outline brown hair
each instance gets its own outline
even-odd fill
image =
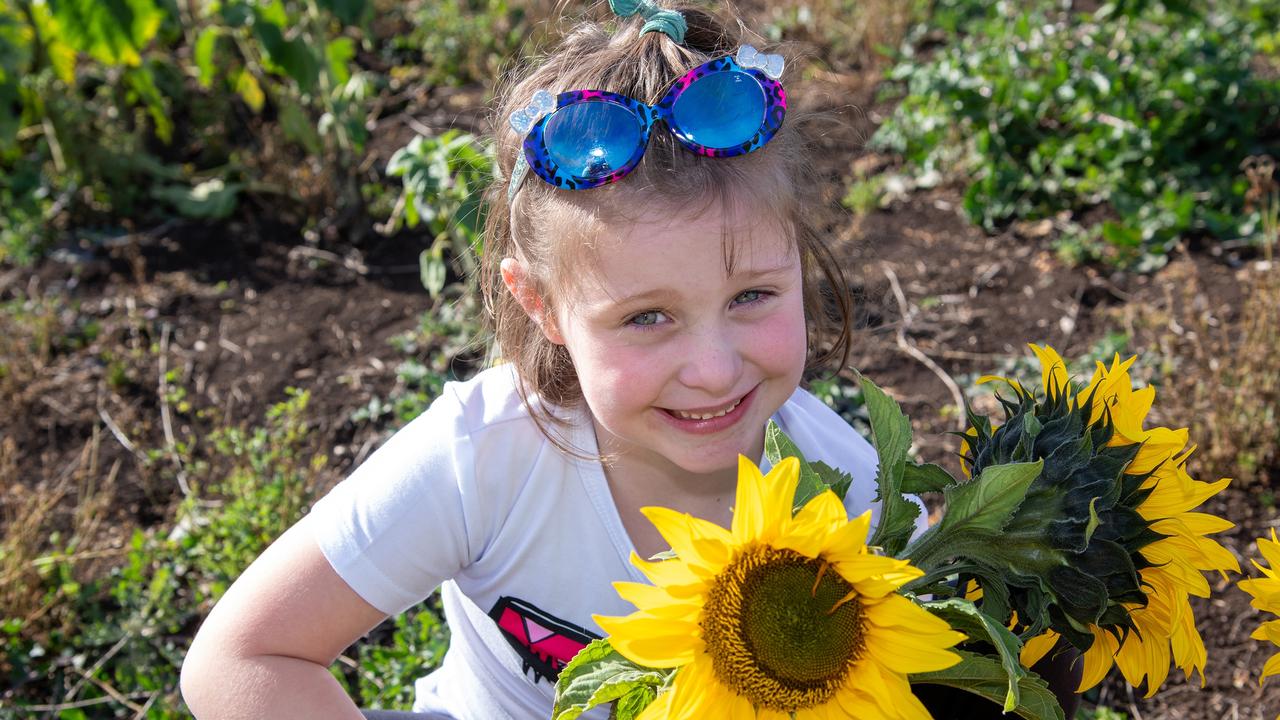
[[[850,307],[843,274],[822,238],[819,176],[814,172],[808,128],[820,115],[797,111],[792,102],[782,128],[766,146],[748,155],[726,159],[703,158],[685,150],[666,132],[654,132],[640,165],[621,182],[586,191],[558,190],[530,173],[510,204],[507,184],[523,140],[505,121],[512,112],[529,104],[534,92],[542,88],[554,93],[580,89],[610,90],[654,105],[677,77],[708,60],[734,53],[746,35],[741,22],[728,25],[696,7],[678,7],[688,26],[683,45],[659,32],[639,33],[643,20],[620,21],[612,32],[600,23],[582,22],[554,50],[523,77],[509,77],[497,93],[494,140],[498,166],[487,196],[488,210],[480,280],[491,332],[503,359],[515,365],[522,399],[535,393],[543,402],[529,407],[542,432],[562,450],[575,451],[549,430],[564,423],[552,409],[576,407],[583,395],[567,349],[549,341],[501,281],[500,262],[508,256],[521,260],[545,303],[552,305],[586,246],[580,238],[566,238],[565,228],[587,226],[591,220],[626,221],[628,209],[671,208],[693,216],[717,203],[724,210],[746,203],[770,212],[793,233],[804,277],[804,302],[809,338],[809,369],[837,362],[839,370],[847,360],[850,338]],[[725,263],[732,264],[731,237]]]

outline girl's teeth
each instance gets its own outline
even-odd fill
[[[735,409],[741,403],[741,398],[726,409],[715,413],[707,414],[696,414],[678,410],[674,412],[679,418],[689,420],[707,420],[723,416]]]

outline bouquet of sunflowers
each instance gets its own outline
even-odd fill
[[[774,468],[766,475],[742,458],[731,529],[664,508],[646,508],[645,514],[673,547],[669,558],[632,561],[653,584],[619,582],[616,590],[638,610],[627,617],[596,618],[609,637],[589,645],[560,673],[554,719],[571,720],[593,706],[612,704],[614,718],[646,720],[711,717],[813,720],[829,718],[930,718],[911,688],[930,683],[972,692],[1025,719],[1064,718],[1056,696],[1029,668],[1054,648],[1072,646],[1084,656],[1080,692],[1098,684],[1114,665],[1135,688],[1144,683],[1150,696],[1166,681],[1171,663],[1204,682],[1205,648],[1194,622],[1189,596],[1208,597],[1207,571],[1240,572],[1234,556],[1211,537],[1233,524],[1194,510],[1230,482],[1200,482],[1187,475],[1188,431],[1144,426],[1155,389],[1133,390],[1128,361],[1100,364],[1087,386],[1075,385],[1054,349],[1031,346],[1041,363],[1042,387],[1029,389],[1010,379],[985,377],[1008,388],[1000,424],[970,411],[962,448],[963,478],[908,459],[910,424],[895,402],[868,380],[861,380],[879,462],[879,519],[872,529],[870,512],[850,521],[842,501],[850,477],[821,463],[807,463],[785,435],[771,426],[765,450]],[[919,505],[905,495],[942,492],[946,510],[929,530],[915,534]],[[1278,589],[1271,571],[1247,589],[1262,597]],[[1280,643],[1280,620],[1254,634]],[[1273,566],[1280,560],[1280,544],[1260,542]],[[1280,674],[1280,655],[1266,669]],[[1258,607],[1277,607],[1272,597]]]

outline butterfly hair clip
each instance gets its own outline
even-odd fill
[[[780,55],[762,53],[752,46],[744,45],[738,49],[735,59],[743,68],[758,69],[774,80],[780,79],[784,69],[785,59]]]
[[[539,90],[534,93],[530,104],[513,112],[510,116],[509,121],[512,128],[520,135],[525,135],[543,117],[556,109],[556,96],[546,90]]]

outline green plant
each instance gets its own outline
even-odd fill
[[[446,381],[457,378],[467,379],[479,364],[479,328],[476,321],[478,307],[474,296],[456,284],[447,292],[454,297],[440,296],[435,305],[420,316],[418,328],[391,337],[387,342],[407,358],[396,368],[396,385],[387,396],[374,396],[367,405],[353,413],[352,420],[356,422],[388,423],[393,429],[402,426],[424,411],[441,392]]]
[[[104,573],[94,571],[84,560],[103,554],[87,551],[95,537],[91,520],[109,493],[103,490],[80,500],[82,520],[66,535],[56,533],[43,539],[23,522],[7,532],[0,550],[9,589],[0,612],[0,627],[7,636],[2,670],[7,679],[6,705],[19,708],[32,704],[81,704],[99,715],[108,707],[159,718],[184,717],[177,691],[178,670],[193,628],[236,576],[278,535],[301,516],[317,488],[317,475],[327,462],[326,457],[309,453],[310,431],[305,419],[308,393],[291,391],[288,399],[270,408],[262,425],[251,429],[232,427],[213,431],[205,443],[190,445],[187,466],[193,477],[193,493],[179,505],[172,529],[135,530],[122,552],[124,562]],[[36,498],[30,516],[37,524],[59,495]],[[98,468],[84,467],[86,481],[93,479]]]
[[[405,225],[413,229],[423,222],[434,237],[432,245],[419,256],[423,285],[434,298],[441,293],[447,283],[447,268],[443,253],[448,247],[460,276],[471,277],[476,269],[476,259],[483,252],[482,233],[485,209],[481,196],[493,173],[492,150],[472,135],[449,129],[437,137],[418,136],[392,156],[387,167],[387,177],[401,177],[403,190],[390,219],[381,229],[386,233],[393,233]]]
[[[1148,256],[1147,267],[1159,265],[1178,238],[1191,233],[1225,239],[1239,236],[1239,181],[1234,172],[1241,159],[1265,146],[1265,128],[1280,124],[1280,81],[1252,71],[1255,27],[1229,14],[1168,10],[1159,2],[1107,5],[1092,14],[1051,10],[1050,3],[998,3],[991,7],[929,58],[916,57],[911,49],[889,76],[906,94],[898,109],[873,137],[872,145],[898,152],[919,172],[941,171],[968,177],[963,206],[970,218],[990,229],[1013,219],[1039,219],[1069,210],[1078,217],[1101,217],[1099,232],[1110,258],[1127,264]]]
[[[0,258],[26,263],[41,253],[53,220],[66,216],[66,225],[105,220],[149,221],[157,199],[184,216],[203,219],[227,218],[244,192],[285,194],[287,185],[326,189],[341,209],[359,204],[354,174],[365,134],[365,101],[372,91],[369,74],[353,70],[357,29],[370,8],[364,0],[226,0],[186,5],[159,0],[18,0],[0,7],[0,245]],[[336,190],[319,183],[272,183],[256,143],[272,148],[295,147],[333,169]],[[275,172],[297,175],[297,164],[291,160]]]
[[[1273,249],[1280,240],[1280,184],[1275,176],[1275,161],[1271,156],[1249,156],[1242,162],[1241,167],[1249,183],[1249,187],[1245,195],[1245,211],[1253,213],[1256,218],[1256,223],[1251,219],[1248,225],[1255,226],[1260,225],[1260,243],[1263,248],[1264,257],[1269,263],[1272,259]]]
[[[457,86],[473,83],[488,83],[501,74],[503,60],[514,56],[520,44],[534,30],[528,17],[529,2],[525,0],[462,0],[457,2],[422,2],[413,4],[408,14],[412,22],[413,30],[395,42],[401,49],[411,51],[420,58],[424,82],[431,86]]]
[[[442,609],[437,595],[426,603],[397,616],[390,622],[389,637],[361,645],[358,652],[358,692],[362,704],[368,707],[389,710],[411,710],[414,696],[414,681],[438,666],[447,648],[449,639],[448,628],[442,621]]]

